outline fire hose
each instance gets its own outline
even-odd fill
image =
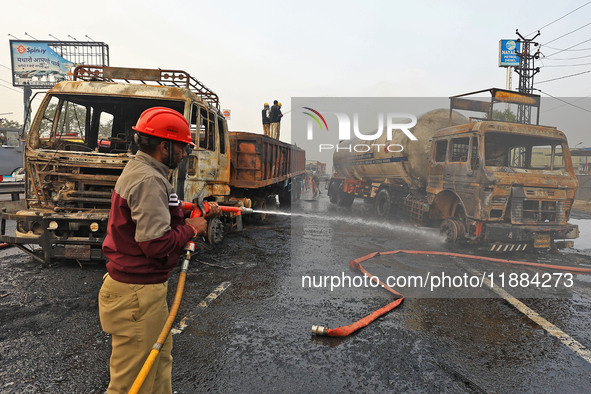
[[[189,211],[191,212],[189,217],[193,218],[196,217],[200,217],[203,215],[208,213],[210,209],[209,203],[207,202],[193,203],[180,201],[180,205],[184,211]],[[254,212],[251,208],[241,207],[226,206],[220,205],[219,208],[222,212],[233,213],[237,215],[246,214],[250,214]]]
[[[463,254],[449,252],[431,251],[403,250],[397,250],[385,252],[375,252],[359,258],[350,261],[350,268],[359,270],[363,274],[373,280],[374,276],[364,269],[361,263],[377,256],[392,255],[400,253],[420,255],[431,255],[448,256],[503,263],[539,267],[558,270],[586,273],[591,273],[591,269],[587,268],[565,266],[512,260],[480,256]],[[312,335],[339,337],[345,337],[362,328],[365,327],[375,320],[397,307],[403,302],[404,296],[376,278],[375,281],[379,283],[384,289],[399,297],[392,302],[357,321],[349,325],[331,329],[324,326],[312,325]]]
[[[174,299],[169,315],[158,338],[136,378],[129,392],[130,394],[134,394],[138,393],[150,370],[170,333],[173,324],[179,309],[183,294],[186,279],[186,275],[191,257],[191,253],[195,251],[195,242],[192,240],[185,245],[185,252],[182,263]],[[210,210],[210,206],[208,202],[192,203],[180,201],[181,207],[184,211],[190,211],[190,218],[205,216]],[[221,212],[231,212],[240,215],[243,213],[252,213],[252,209],[243,207],[219,206]]]

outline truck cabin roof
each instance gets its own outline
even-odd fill
[[[450,126],[452,110],[459,110],[480,113],[481,117],[470,117],[470,123],[474,120],[493,120],[497,121],[525,123],[538,125],[540,112],[540,95],[517,92],[503,89],[493,88],[462,94],[450,97]],[[476,98],[467,96],[476,96],[486,92],[490,93],[490,99],[480,97]],[[495,110],[495,105],[498,108],[499,103],[503,105],[503,110]],[[510,105],[518,105],[514,113],[511,109]],[[533,121],[532,110],[535,110],[535,124]]]
[[[472,134],[476,133],[481,134],[494,132],[499,133],[520,134],[526,136],[546,138],[559,139],[565,141],[567,140],[565,134],[554,127],[522,124],[516,123],[493,121],[479,121],[460,125],[444,128],[437,131],[433,136],[434,139],[442,138],[464,134]]]
[[[99,66],[77,66],[73,74],[73,81],[59,83],[51,91],[52,93],[99,94],[107,93],[111,94],[141,96],[157,97],[183,100],[192,94],[194,98],[219,111],[220,107],[218,95],[208,88],[202,83],[185,71],[179,70],[149,69],[115,67]],[[104,83],[113,83],[111,91],[104,92]],[[80,81],[88,82],[81,85]]]

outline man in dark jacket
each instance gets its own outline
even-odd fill
[[[270,112],[269,105],[268,103],[264,103],[264,108],[262,111],[262,120],[264,135],[269,137],[270,133],[270,116],[269,118]]]
[[[110,382],[107,393],[124,393],[128,392],[165,323],[168,315],[167,296],[167,282],[171,271],[177,264],[184,245],[195,236],[205,234],[207,226],[205,218],[191,218],[185,219],[178,200],[167,178],[171,168],[175,168],[187,154],[185,148],[189,145],[193,146],[188,121],[179,113],[169,108],[155,107],[143,112],[134,128],[140,148],[135,157],[128,162],[117,182],[111,200],[111,208],[103,251],[108,260],[106,265],[108,272],[105,276],[99,295],[99,314],[103,330],[112,335],[112,352],[110,360]],[[142,392],[171,393],[172,339],[169,335],[142,386]],[[216,204],[212,204],[211,215],[216,215],[220,212]]]
[[[274,100],[274,104],[271,108],[270,113],[270,123],[271,121],[270,130],[270,134],[272,138],[279,139],[280,127],[280,121],[283,116],[281,112],[281,107],[280,103],[276,100]]]

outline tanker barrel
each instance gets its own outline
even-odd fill
[[[385,131],[378,140],[369,142],[357,139],[342,141],[339,145],[339,151],[335,150],[333,157],[333,163],[339,175],[355,179],[382,183],[388,180],[397,183],[404,183],[414,188],[422,188],[426,186],[427,171],[430,149],[430,140],[438,130],[449,127],[449,109],[436,109],[426,113],[419,118],[416,125],[409,130],[418,140],[411,140],[402,132],[394,132],[391,140],[386,140],[387,136]],[[468,118],[453,110],[452,117],[452,126],[468,123]],[[349,145],[354,146],[359,144],[374,145],[369,151],[361,152],[349,151]],[[385,150],[389,145],[392,151]],[[400,146],[404,147],[399,153]]]

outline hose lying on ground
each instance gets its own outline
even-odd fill
[[[324,326],[312,325],[312,335],[318,335],[340,337],[345,337],[362,328],[368,325],[379,317],[387,313],[402,303],[404,296],[391,288],[381,281],[376,278],[362,267],[361,263],[378,256],[391,255],[400,253],[411,254],[436,255],[456,257],[520,265],[533,266],[566,271],[570,271],[584,273],[591,273],[591,269],[588,268],[574,267],[519,261],[488,257],[447,252],[433,251],[401,250],[384,252],[375,252],[351,261],[350,268],[358,270],[372,280],[376,281],[385,289],[398,297],[396,300],[381,308],[352,324],[332,329]]]

